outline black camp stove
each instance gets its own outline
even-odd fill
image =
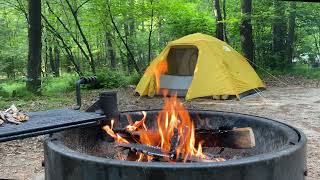
[[[243,114],[218,111],[204,111],[188,110],[196,126],[204,126],[209,129],[218,129],[222,127],[251,127],[255,136],[255,147],[247,149],[234,149],[225,147],[226,150],[222,151],[224,147],[220,147],[220,155],[228,160],[224,161],[205,163],[200,162],[186,163],[151,162],[139,162],[116,159],[108,156],[114,147],[109,141],[110,139],[102,129],[102,125],[109,124],[111,118],[116,119],[119,127],[124,127],[127,123],[128,114],[135,122],[143,117],[141,111],[118,112],[116,91],[100,93],[99,100],[84,112],[72,109],[61,109],[29,113],[30,120],[20,125],[5,125],[0,128],[0,142],[43,134],[50,134],[44,141],[45,175],[46,180],[89,180],[102,179],[119,180],[157,179],[165,180],[188,179],[251,180],[300,180],[305,179],[306,171],[306,136],[300,131],[290,126],[271,119]],[[151,123],[155,120],[159,110],[147,110],[147,122]],[[78,105],[81,100],[78,92]],[[78,87],[81,84],[79,80]]]

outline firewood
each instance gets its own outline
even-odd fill
[[[29,120],[29,119],[28,115],[20,112],[19,111],[16,107],[15,105],[11,105],[8,109],[4,111],[0,111],[0,125],[4,123],[5,122],[16,124],[20,124],[21,122]]]
[[[169,154],[164,152],[159,148],[157,147],[151,146],[140,144],[129,144],[119,143],[115,146],[120,147],[125,149],[129,149],[129,150],[138,152],[142,153],[146,155],[157,157],[164,157],[169,158]]]
[[[223,158],[218,157],[214,158],[210,158],[208,155],[206,158],[202,158],[194,156],[189,156],[184,159],[185,158],[180,156],[173,159],[172,159],[170,154],[171,153],[162,151],[159,147],[150,146],[141,144],[119,144],[121,143],[117,144],[117,147],[119,147],[133,151],[139,152],[149,156],[151,156],[158,161],[162,161],[166,162],[170,161],[181,162],[185,161],[188,162],[221,162],[226,160]]]
[[[176,157],[176,151],[177,153],[176,148],[178,147],[180,138],[178,132],[178,131],[175,127],[174,132],[174,134],[171,138],[170,145],[170,149],[169,154],[171,159],[175,159]]]
[[[213,162],[222,162],[226,160],[223,158],[211,158],[213,159],[207,158],[205,159],[193,156],[190,157],[189,158],[188,156],[187,161],[192,162],[204,162],[208,163]]]
[[[244,127],[246,128],[235,128],[231,130],[221,130],[215,131],[204,129],[198,129],[196,132],[196,143],[201,142],[203,142],[203,147],[227,147],[237,149],[242,149],[251,148],[255,146],[255,139],[254,134],[252,128],[248,127]]]
[[[18,121],[14,118],[12,117],[14,116],[10,115],[6,114],[6,121],[10,122],[9,123],[17,124],[17,125],[22,123]]]
[[[198,142],[203,142],[203,147],[225,147],[237,149],[242,149],[251,148],[255,146],[255,139],[254,134],[251,127],[246,127],[244,128],[236,128],[228,130],[206,129],[196,129],[195,136],[196,134],[196,144],[200,143]],[[140,135],[139,131],[129,132],[124,129],[116,129],[118,130],[114,130],[116,134],[118,132],[121,137],[125,138],[131,142],[138,140]]]
[[[4,113],[5,112],[0,111],[0,120],[4,120],[3,121],[6,119]]]
[[[17,107],[13,104],[10,106],[11,107],[4,111],[7,113],[13,114],[18,112],[18,111]]]

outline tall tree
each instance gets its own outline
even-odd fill
[[[220,0],[213,0],[214,8],[214,14],[216,18],[216,37],[221,40],[223,41],[224,39],[224,35],[222,19],[220,4]]]
[[[240,26],[240,34],[241,48],[243,53],[246,58],[252,62],[254,61],[254,47],[252,31],[251,17],[252,9],[252,0],[241,0],[241,14],[242,14]]]
[[[53,52],[53,48],[51,46],[48,48],[49,54],[49,61],[51,69],[51,73],[52,71],[54,74],[55,70],[55,66]]]
[[[27,79],[26,86],[28,90],[35,93],[38,92],[38,91],[41,86],[41,46],[42,48],[41,39],[42,32],[41,29],[41,0],[30,0],[28,1],[29,9],[29,24],[28,29],[29,49],[28,53],[27,74]]]
[[[75,21],[77,27],[79,31],[83,41],[86,47],[89,54],[90,59],[90,62],[89,62],[93,73],[95,74],[96,72],[95,68],[96,69],[94,60],[91,48],[87,39],[83,31],[79,21],[78,18],[78,12],[82,6],[86,4],[89,0],[87,0],[77,7],[75,8],[74,9],[69,1],[70,0],[65,0],[70,10]]]
[[[128,15],[126,14],[122,15],[125,17],[124,20],[125,21],[123,25],[124,26],[123,30],[124,28],[125,37],[126,45],[127,43],[129,50],[130,48],[130,52],[127,50],[127,62],[126,62],[129,75],[132,72],[133,68],[132,64],[130,63],[131,59],[131,54],[130,54],[131,51],[133,58],[134,56],[134,52],[132,46],[132,44],[130,42],[131,38],[130,40],[130,34],[131,34],[129,30],[130,30]]]
[[[62,36],[49,22],[43,14],[41,16],[45,23],[48,31],[58,39],[61,43],[63,48],[64,48],[65,52],[67,55],[67,64],[73,63],[72,64],[74,65],[75,69],[78,74],[78,75],[82,76],[83,74],[78,64],[76,63],[75,58],[70,47],[66,42],[64,38]],[[67,69],[68,71],[70,70],[70,66],[68,65]]]
[[[151,44],[152,46],[151,41],[153,28],[154,12],[153,4],[153,0],[150,0],[151,9],[150,22],[149,34],[148,39],[148,64],[150,63],[151,59]]]
[[[108,55],[107,59],[110,59],[110,64],[112,69],[116,69],[117,67],[115,52],[113,47],[112,42],[111,33],[107,32],[105,34],[105,39],[106,37],[105,43],[107,51],[107,57]]]
[[[274,10],[275,16],[273,22],[273,52],[274,58],[272,62],[271,63],[271,68],[277,68],[284,69],[286,66],[286,42],[287,24],[285,20],[285,6],[284,2],[279,2],[278,0],[274,0],[273,4],[274,6]]]
[[[62,26],[77,45],[81,52],[84,56],[89,62],[91,69],[92,73],[96,74],[95,73],[95,67],[94,63],[91,62],[94,62],[90,60],[90,56],[88,56],[81,44],[77,39],[77,38],[66,25],[62,20],[53,10],[50,5],[48,0],[46,0],[46,4],[48,8],[49,11],[55,16],[57,20]],[[67,46],[66,42],[62,36],[60,34],[49,22],[45,16],[42,16],[43,19],[50,28],[48,29],[53,31],[52,33],[65,45],[63,46]],[[70,59],[71,57],[73,62],[74,60],[74,65],[77,66],[78,72],[81,73],[80,70],[80,63],[76,63],[71,52],[68,52],[68,55]],[[81,7],[80,5],[79,7]],[[77,10],[79,10],[78,8]]]
[[[130,56],[131,58],[128,59],[129,63],[132,63],[134,67],[138,74],[141,74],[140,68],[139,67],[135,60],[135,58],[129,47],[128,43],[126,41],[122,36],[119,30],[119,29],[116,24],[114,18],[112,14],[109,0],[106,1],[106,2],[109,16],[114,29],[115,29],[116,32],[121,40],[121,42],[125,45],[127,52]]]
[[[227,33],[227,21],[226,23],[227,19],[227,15],[226,6],[226,1],[228,0],[223,0],[222,6],[223,14],[223,24],[224,34],[224,38],[225,42],[227,42],[228,44],[229,41]]]
[[[61,76],[60,75],[60,51],[57,45],[55,45],[54,48],[55,59],[54,63],[55,61],[54,65],[55,63],[54,68],[54,75],[57,77]]]
[[[291,67],[294,51],[294,42],[295,34],[296,16],[296,2],[291,2],[290,5],[290,9],[289,22],[288,29],[287,46],[287,59],[288,65],[290,65]]]

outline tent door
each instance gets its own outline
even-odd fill
[[[183,76],[193,76],[198,57],[198,51],[197,47],[193,46],[175,46],[170,48],[170,50],[167,57],[168,69],[168,75]]]
[[[170,50],[167,57],[168,69],[168,73],[161,76],[160,81],[160,88],[163,89],[167,89],[169,90],[169,94],[172,95],[176,92],[179,97],[183,97],[186,96],[187,92],[192,81],[194,72],[198,57],[198,49],[194,46],[175,46],[170,49]]]

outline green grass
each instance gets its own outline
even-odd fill
[[[11,81],[7,81],[9,82],[1,83],[0,86],[0,97],[22,97],[29,98],[35,95],[26,90],[26,87],[25,82],[17,81],[18,82]]]
[[[310,78],[320,79],[320,68],[312,68],[310,67],[306,64],[299,64],[295,66],[294,66],[291,71],[291,74],[295,75],[299,75],[304,76]]]
[[[0,107],[7,106],[9,104],[5,101],[16,101],[19,103],[26,103],[23,101],[37,101],[43,97],[47,98],[47,101],[53,101],[52,104],[57,103],[54,101],[62,102],[68,102],[64,96],[65,94],[70,93],[74,94],[75,88],[75,84],[79,77],[75,74],[69,74],[65,73],[58,77],[49,76],[42,79],[41,96],[37,96],[33,94],[26,90],[25,80],[22,78],[14,80],[0,80]],[[121,87],[125,87],[132,84],[137,84],[141,78],[138,74],[134,74],[127,76],[124,72],[113,70],[99,70],[97,75],[99,82],[96,86],[85,86],[82,88],[83,90],[90,89],[104,88],[108,89],[112,89]]]
[[[285,71],[277,70],[272,70],[268,69],[264,70],[258,69],[256,70],[259,75],[263,78],[270,77],[270,74],[274,76],[292,75],[293,76],[301,76],[306,77],[312,79],[320,79],[320,68],[312,68],[307,65],[309,64],[295,64],[291,69],[283,70]]]
[[[46,77],[43,81],[42,87],[41,91],[43,95],[47,95],[48,96],[61,93],[69,92],[75,90],[75,82],[80,78],[75,74],[64,74],[59,77]]]

